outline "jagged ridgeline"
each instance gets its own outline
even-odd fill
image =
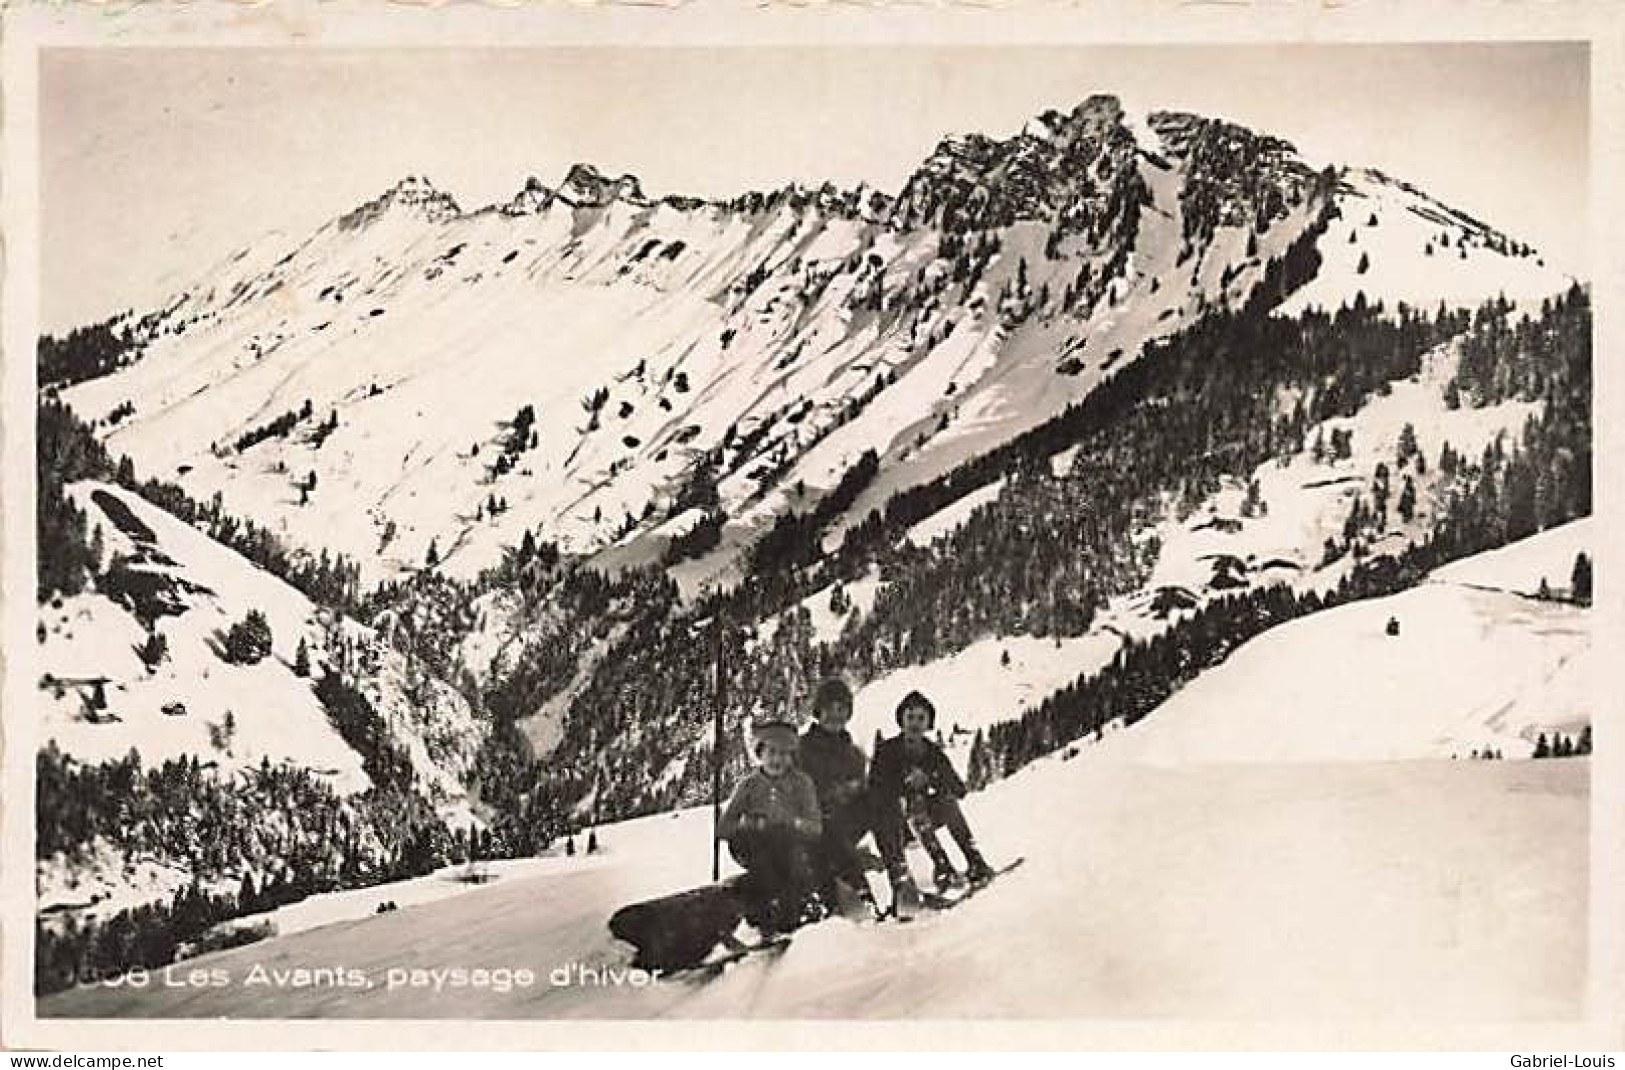
[[[1440,563],[1590,512],[1589,296],[1526,245],[1378,171],[1307,165],[1287,141],[1182,112],[1132,116],[1111,96],[1039,115],[1014,137],[949,136],[895,193],[799,184],[719,201],[647,194],[638,179],[577,164],[556,187],[531,178],[510,202],[467,211],[424,178],[411,178],[296,242],[250,245],[165,303],[40,342],[39,505],[40,843],[45,988],[110,964],[160,961],[221,918],[326,888],[383,881],[458,859],[535,853],[569,829],[705,800],[715,763],[741,771],[738,726],[752,715],[801,711],[818,676],[839,670],[863,685],[906,667],[929,672],[979,644],[1022,637],[1054,649],[1048,697],[979,715],[987,730],[958,744],[979,784],[1113,724],[1131,723],[1262,627],[1413,582]],[[718,683],[729,698],[721,740],[711,734]]]

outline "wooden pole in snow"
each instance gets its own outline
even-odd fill
[[[720,828],[722,809],[722,779],[724,735],[724,712],[726,701],[723,652],[725,632],[722,613],[719,609],[714,620],[715,637],[714,646],[714,723],[712,801],[713,818],[712,879],[713,883],[720,881],[720,863],[721,851]]]

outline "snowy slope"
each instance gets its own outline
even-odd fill
[[[1569,589],[1574,563],[1579,554],[1586,553],[1594,562],[1601,546],[1594,518],[1586,517],[1547,531],[1537,537],[1518,541],[1498,549],[1455,562],[1437,571],[1433,578],[1440,582],[1528,595],[1537,595],[1544,580],[1553,592],[1566,595]]]
[[[185,964],[225,972],[224,987],[82,988],[40,1001],[41,1016],[423,1018],[888,1018],[1167,1017],[1344,1022],[1476,1022],[1574,1018],[1585,992],[1588,761],[1231,766],[1173,769],[1083,760],[1043,762],[971,799],[970,816],[992,858],[1027,857],[1025,865],[979,899],[942,917],[876,928],[836,919],[802,931],[779,960],[747,962],[712,983],[605,982],[605,970],[624,969],[631,952],[606,933],[608,914],[628,901],[704,882],[709,868],[709,813],[699,809],[600,829],[606,855],[512,869],[492,884],[451,897],[403,895],[399,912],[363,917],[332,909],[333,923]],[[252,982],[255,970],[357,970],[359,984]],[[480,987],[410,970],[507,970]]]
[[[1198,678],[1152,715],[1126,731],[1109,734],[1100,751],[1107,756],[1166,763],[1198,761],[1317,761],[1468,757],[1474,751],[1497,750],[1507,757],[1528,757],[1540,733],[1574,736],[1593,719],[1591,611],[1571,604],[1531,598],[1542,576],[1561,589],[1580,549],[1595,554],[1590,520],[1580,520],[1443,568],[1420,587],[1386,598],[1357,602],[1277,627],[1244,645],[1220,668]],[[939,709],[938,727],[963,772],[975,731],[1016,717],[1062,687],[1109,664],[1125,636],[1143,639],[1163,631],[1170,618],[1151,613],[1149,593],[1113,600],[1088,636],[1073,639],[989,638],[951,656],[886,674],[858,689],[851,732],[866,747],[877,732],[893,734],[895,706],[909,690],[922,690]],[[1304,588],[1323,587],[1342,570],[1304,571],[1265,568],[1250,578],[1253,583],[1291,582]],[[1384,634],[1390,617],[1401,623],[1399,639]],[[1190,568],[1207,570],[1197,556],[1185,556]]]
[[[462,782],[484,730],[459,694],[439,682],[421,681],[415,690],[403,659],[355,621],[333,621],[293,588],[136,495],[112,485],[82,482],[70,491],[104,536],[108,559],[122,555],[169,592],[177,611],[157,616],[150,627],[167,641],[168,655],[151,673],[136,653],[149,631],[129,605],[94,590],[40,609],[44,638],[37,655],[41,673],[42,739],[55,741],[68,754],[86,763],[122,758],[134,747],[148,765],[193,754],[226,770],[282,761],[322,773],[344,794],[369,787],[359,756],[338,736],[307,680],[293,673],[296,647],[304,639],[316,674],[324,663],[330,626],[375,655],[378,669],[362,686],[397,742],[406,749],[429,797],[461,808]],[[222,636],[252,608],[265,614],[273,637],[272,655],[253,665],[229,664],[220,655]],[[90,708],[96,681],[102,681],[106,709]],[[224,724],[228,710],[236,729],[226,738]]]
[[[1147,719],[1110,738],[1101,748],[1112,757],[1179,764],[1203,761],[1317,761],[1468,757],[1474,751],[1498,750],[1507,757],[1528,758],[1540,733],[1574,736],[1594,717],[1594,664],[1588,611],[1568,605],[1535,602],[1516,594],[1478,590],[1437,579],[1400,595],[1350,604],[1280,626],[1244,645],[1222,666],[1185,687]],[[1384,632],[1390,617],[1402,627],[1397,638]]]
[[[906,534],[907,540],[917,546],[924,546],[948,534],[966,522],[979,506],[997,499],[1006,481],[1002,478],[966,495],[911,527]]]
[[[937,726],[962,766],[974,732],[994,723],[1012,718],[1078,677],[1081,673],[1108,663],[1122,644],[1119,636],[1103,629],[1084,637],[1056,640],[1021,636],[985,639],[949,657],[888,673],[860,688],[855,695],[851,733],[866,748],[877,732],[889,736],[896,733],[895,711],[902,698],[912,690],[922,691],[938,709]]]
[[[1314,281],[1287,300],[1281,311],[1288,314],[1310,307],[1335,308],[1359,291],[1370,300],[1430,309],[1441,303],[1471,306],[1498,294],[1514,301],[1539,300],[1565,290],[1576,277],[1548,263],[1538,251],[1527,249],[1474,218],[1437,202],[1414,187],[1370,168],[1349,170],[1336,198],[1341,215],[1317,244],[1324,261]]]

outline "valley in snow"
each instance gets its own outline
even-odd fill
[[[646,984],[583,984],[581,970],[623,968],[630,954],[604,928],[610,912],[627,902],[705,882],[709,867],[709,810],[667,813],[600,828],[601,855],[502,864],[491,884],[458,887],[450,874],[328,898],[307,910],[324,923],[178,966],[224,971],[224,986],[83,987],[40,1001],[43,1016],[250,1017],[1086,1017],[1473,1023],[1578,1017],[1584,997],[1587,923],[1589,759],[1451,761],[1448,747],[1512,740],[1537,724],[1574,725],[1588,647],[1587,610],[1528,598],[1530,577],[1560,574],[1590,529],[1579,523],[1441,570],[1420,588],[1315,615],[1262,634],[1133,727],[1046,758],[972,796],[966,809],[990,858],[1027,862],[966,906],[901,927],[832,920],[801,930],[782,957],[745,961],[710,984],[687,978]],[[410,970],[530,969],[533,983],[480,988],[440,986]],[[356,970],[354,987],[321,983],[245,985],[255,965],[271,970]],[[925,684],[964,695],[981,671]],[[402,909],[373,917],[376,903],[395,897]],[[1399,637],[1383,634],[1389,616],[1404,623]]]

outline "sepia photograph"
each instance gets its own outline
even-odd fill
[[[8,588],[7,735],[31,781],[5,785],[32,827],[6,844],[5,869],[32,882],[28,998],[39,1021],[1096,1020],[1404,1024],[1581,1023],[1594,1015],[1592,755],[1607,662],[1597,632],[1593,328],[1592,47],[1587,41],[1154,43],[407,44],[118,47],[107,43],[34,52],[33,357],[8,349],[7,511],[35,521],[4,553],[34,593]]]

